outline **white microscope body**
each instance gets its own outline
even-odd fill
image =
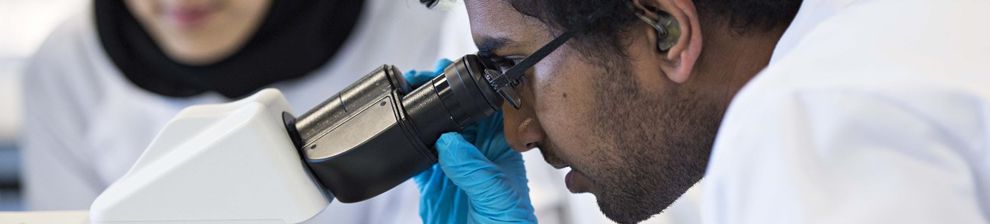
[[[324,209],[331,199],[345,203],[362,201],[387,191],[435,164],[438,158],[431,145],[442,133],[460,130],[499,111],[503,102],[518,105],[518,98],[512,89],[522,73],[502,74],[489,67],[482,56],[467,55],[445,68],[442,74],[413,89],[398,69],[390,65],[383,65],[296,119],[281,93],[273,89],[263,90],[245,99],[227,104],[196,106],[183,110],[163,129],[128,173],[103,192],[90,207],[90,218],[93,223],[297,223],[308,220]]]
[[[299,223],[308,220],[324,209],[329,202],[322,189],[311,177],[286,131],[281,114],[291,109],[279,90],[267,89],[239,101],[224,104],[196,106],[185,109],[169,122],[131,169],[97,198],[90,208],[90,222],[98,223]]]

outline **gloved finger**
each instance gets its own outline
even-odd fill
[[[422,188],[428,185],[433,180],[445,178],[438,165],[434,165],[427,169],[416,175],[412,178],[416,184]]]
[[[445,223],[467,223],[467,214],[464,205],[468,204],[467,200],[462,191],[458,190],[457,186],[446,177],[438,165],[434,165],[428,169],[413,178],[419,188],[420,198],[420,205],[419,212],[422,219],[423,223],[434,223],[438,224]]]
[[[434,67],[435,68],[433,72],[436,74],[440,74],[443,73],[444,69],[454,62],[450,60],[445,58],[441,58],[436,61]]]
[[[459,132],[469,141],[482,150],[482,152],[488,159],[497,163],[511,156],[513,151],[507,142],[503,130],[503,117],[501,112],[498,112],[485,119],[477,121],[475,125],[470,126]]]
[[[506,174],[501,171],[497,165],[492,162],[473,145],[467,141],[458,133],[450,132],[442,135],[436,144],[439,158],[439,165],[447,177],[470,197],[471,201],[485,209],[477,209],[476,212],[497,211],[507,211],[515,207],[520,198],[518,194],[527,192],[517,192],[508,181]]]
[[[428,71],[419,71],[411,70],[402,74],[411,87],[415,89],[416,88],[432,79],[436,74]]]
[[[421,71],[411,70],[403,74],[404,77],[410,85],[416,88],[421,85],[432,79],[443,72],[444,69],[452,63],[452,61],[445,59],[439,59],[435,64],[435,69],[432,71]]]

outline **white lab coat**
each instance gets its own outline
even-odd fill
[[[45,210],[86,209],[101,191],[126,172],[161,128],[182,108],[196,104],[226,102],[225,98],[211,93],[191,98],[178,99],[159,96],[140,89],[129,82],[111,63],[101,48],[95,29],[91,9],[61,25],[46,41],[28,65],[24,75],[25,119],[22,139],[25,197],[28,208]],[[446,16],[444,12],[430,11],[416,1],[371,0],[366,3],[363,14],[351,37],[334,59],[313,74],[300,80],[272,85],[284,93],[297,115],[304,112],[382,64],[393,64],[402,69],[431,69],[438,56],[439,37],[444,31],[439,24]],[[403,223],[418,222],[418,193],[414,184],[409,181],[382,195],[364,202],[352,204],[332,203],[315,221],[338,223]],[[447,31],[469,35],[467,29]]]
[[[989,1],[977,0],[805,0],[798,15],[776,49],[772,63],[737,94],[727,112],[717,138],[709,166],[702,195],[702,216],[704,223],[779,224],[804,223],[987,223],[990,216],[990,58]]]

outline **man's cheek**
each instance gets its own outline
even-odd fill
[[[589,128],[582,118],[574,116],[577,114],[570,112],[570,108],[563,105],[558,105],[552,109],[543,111],[540,116],[540,120],[546,134],[558,147],[562,147],[566,154],[571,154],[576,151],[584,150],[581,146],[586,138],[592,137],[582,133],[588,133],[581,129]],[[567,155],[559,155],[563,157],[570,157]]]

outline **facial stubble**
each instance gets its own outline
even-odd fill
[[[600,137],[589,154],[593,165],[583,167],[582,171],[591,178],[596,186],[594,191],[601,211],[612,220],[621,223],[636,223],[659,213],[677,199],[703,176],[722,114],[715,103],[700,96],[688,88],[675,85],[661,91],[662,95],[642,89],[631,71],[629,63],[613,59],[598,59],[598,67],[604,69],[602,79],[595,82],[595,114],[590,115],[594,135]]]

